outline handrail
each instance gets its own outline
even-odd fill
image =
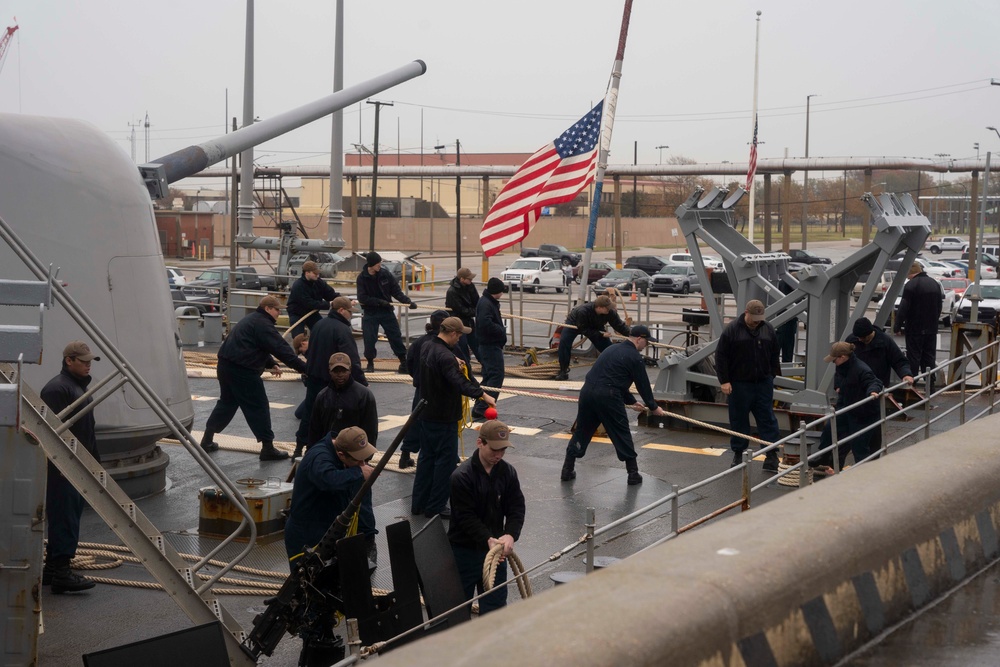
[[[178,419],[97,325],[93,321],[58,281],[51,281],[44,266],[5,220],[0,216],[0,236],[31,272],[39,279],[49,279],[52,283],[54,296],[87,335],[107,357],[121,375],[128,379],[133,387],[157,416],[206,472],[210,478],[223,492],[242,515],[241,522],[233,533],[220,542],[218,546],[191,567],[196,573],[239,536],[245,527],[250,529],[246,547],[195,590],[200,595],[211,587],[250,553],[256,541],[258,531],[245,499],[240,492],[225,474],[200,446]]]

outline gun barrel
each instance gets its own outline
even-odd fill
[[[190,146],[152,161],[149,165],[143,165],[143,174],[159,165],[163,168],[159,172],[168,184],[195,174],[210,166],[266,141],[316,120],[396,85],[426,73],[426,64],[418,59],[404,66],[260,122],[200,144]]]

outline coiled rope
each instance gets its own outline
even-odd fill
[[[495,586],[496,572],[503,556],[503,544],[497,544],[490,549],[484,561],[482,575],[484,590],[489,590]],[[521,598],[528,598],[533,594],[530,582],[525,573],[525,568],[513,549],[506,559],[510,565],[511,572],[515,578]]]

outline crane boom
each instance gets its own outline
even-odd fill
[[[8,26],[2,36],[0,36],[0,71],[2,71],[9,45],[10,42],[13,35],[19,28],[15,17],[15,22],[13,26]]]

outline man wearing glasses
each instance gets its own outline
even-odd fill
[[[274,449],[268,398],[260,375],[266,367],[276,378],[282,375],[275,357],[300,373],[306,373],[306,366],[274,327],[280,312],[280,304],[274,296],[264,296],[255,312],[248,314],[235,325],[218,352],[217,374],[220,386],[221,395],[206,423],[201,445],[206,452],[216,451],[219,445],[213,441],[214,435],[223,431],[240,408],[253,434],[262,445],[259,457],[262,461],[288,459],[288,453]]]
[[[59,594],[88,590],[95,586],[94,582],[73,572],[69,565],[75,555],[79,540],[80,522],[84,505],[83,497],[52,463],[48,461],[45,509],[48,541],[42,581],[43,585],[51,585],[52,593]],[[92,361],[100,361],[100,357],[93,354],[84,341],[72,341],[64,348],[61,372],[44,386],[39,395],[54,414],[61,412],[83,396],[92,380],[90,373]],[[97,447],[95,418],[91,410],[72,425],[70,431],[78,441],[99,463],[100,455]],[[66,417],[66,421],[94,402],[88,398]]]

